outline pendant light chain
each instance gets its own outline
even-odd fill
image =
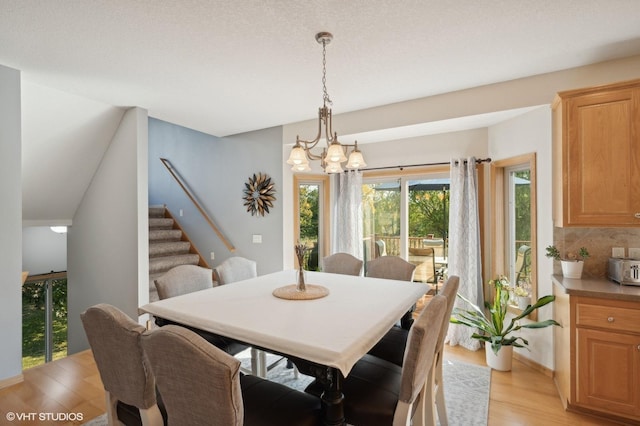
[[[323,68],[322,84],[323,86],[323,105],[326,107],[327,104],[332,105],[332,102],[328,94],[326,86],[326,46],[327,42],[324,40],[322,41],[323,49],[323,62],[322,60]]]

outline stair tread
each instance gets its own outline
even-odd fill
[[[179,241],[182,237],[182,231],[178,229],[163,229],[161,230],[149,230],[149,241]]]
[[[199,256],[196,254],[184,254],[180,255],[166,256],[151,258],[149,260],[149,272],[152,273],[166,271],[176,266],[182,265],[189,264],[197,265],[199,261]]]
[[[149,257],[153,258],[161,256],[166,256],[189,253],[191,245],[188,241],[154,241],[149,243]]]
[[[149,217],[160,218],[164,217],[165,211],[165,207],[163,206],[149,206]]]
[[[171,229],[173,228],[174,221],[172,218],[156,217],[158,218],[150,217],[149,220],[149,226],[150,230]]]

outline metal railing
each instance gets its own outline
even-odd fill
[[[376,242],[383,242],[385,253],[390,256],[400,256],[400,236],[388,236],[376,234],[375,236],[365,238],[365,244],[370,245],[370,250],[373,258],[378,254],[376,246]],[[427,244],[431,240],[426,237],[408,237],[409,248],[434,248],[437,256],[444,257],[444,240],[436,238],[433,239],[434,244]]]
[[[44,361],[49,362],[53,360],[54,348],[54,332],[53,328],[54,320],[54,306],[55,302],[64,307],[66,313],[66,296],[64,301],[54,301],[54,287],[57,285],[66,285],[67,271],[61,272],[52,272],[47,274],[43,274],[28,276],[23,284],[23,292],[26,292],[37,310],[43,302],[44,320]],[[29,307],[23,305],[23,322],[25,316],[29,314],[24,311]],[[28,337],[23,335],[23,339]],[[33,326],[32,323],[27,326]]]

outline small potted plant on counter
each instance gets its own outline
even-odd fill
[[[590,256],[588,251],[585,247],[581,247],[577,253],[572,252],[568,252],[565,257],[562,257],[559,250],[553,245],[546,247],[546,256],[552,258],[561,262],[563,276],[567,278],[581,279],[584,264],[584,260]]]
[[[486,361],[488,366],[499,371],[511,371],[513,347],[526,348],[529,342],[522,337],[511,335],[522,328],[536,329],[560,324],[552,319],[536,322],[523,323],[519,322],[537,309],[554,301],[556,296],[550,295],[544,296],[538,299],[534,305],[529,304],[520,314],[507,321],[507,315],[510,296],[510,288],[509,281],[505,276],[501,276],[489,281],[489,285],[494,287],[494,296],[492,302],[485,302],[485,307],[490,316],[486,315],[485,311],[460,294],[456,295],[467,303],[470,309],[455,308],[450,322],[454,324],[459,324],[480,330],[471,337],[485,342]]]

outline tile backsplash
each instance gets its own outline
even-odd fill
[[[554,227],[554,243],[563,255],[567,252],[577,252],[580,247],[586,247],[591,256],[585,261],[583,272],[583,276],[606,278],[607,272],[607,262],[609,257],[611,257],[613,247],[621,247],[625,248],[626,256],[629,256],[629,248],[640,248],[640,228],[564,228]],[[560,262],[554,262],[554,274],[561,274],[561,269]]]

